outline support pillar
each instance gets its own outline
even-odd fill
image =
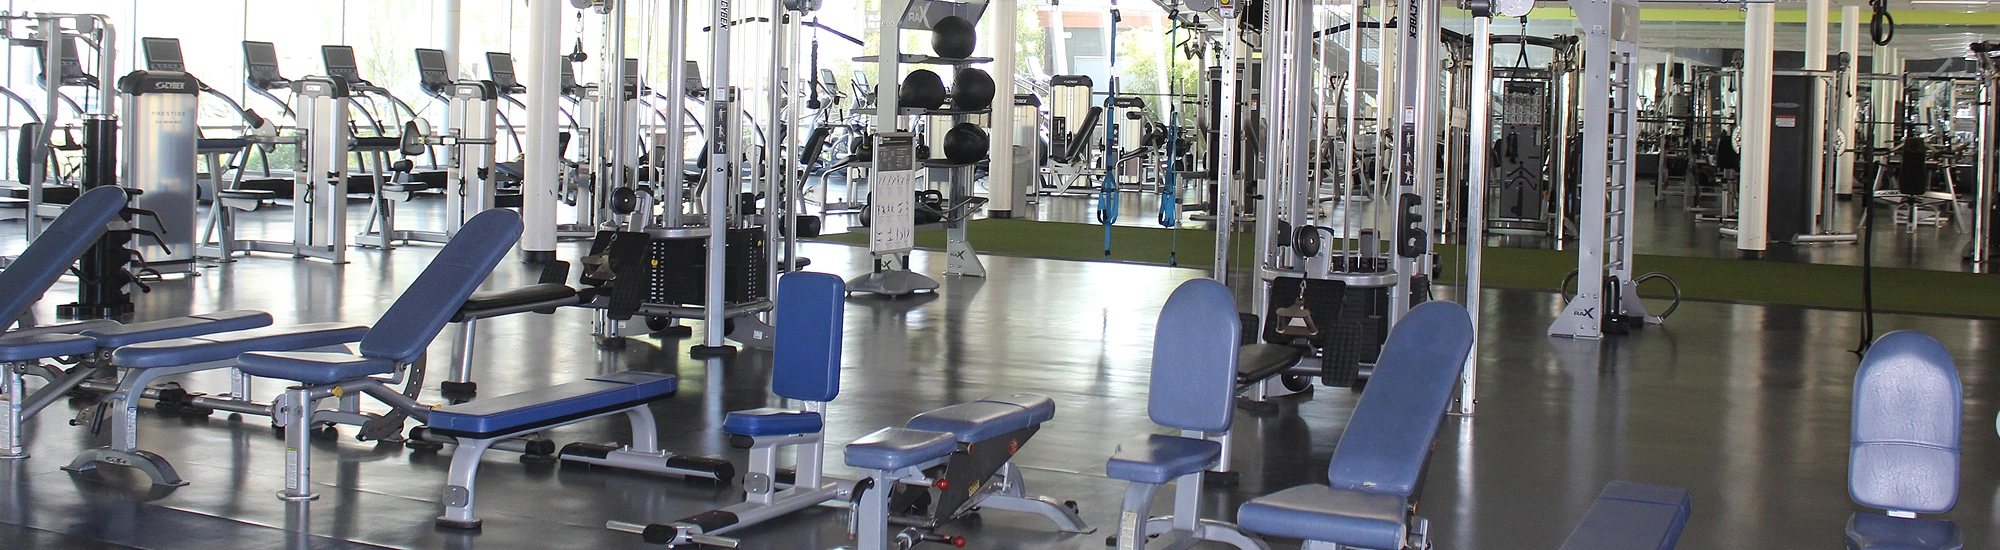
[[[1836,173],[1836,192],[1850,195],[1856,192],[1856,181],[1854,170],[1856,159],[1855,149],[1859,143],[1856,131],[1858,114],[1858,80],[1861,6],[1856,5],[1841,7],[1841,52],[1847,54],[1849,62],[1845,69],[1844,84],[1840,99],[1839,113],[1836,122],[1844,139],[1839,157]]]
[[[1021,198],[1014,176],[1014,150],[1018,121],[1014,113],[1016,49],[1011,38],[1015,36],[1018,17],[1016,0],[995,0],[988,11],[993,21],[992,36],[1007,38],[999,40],[985,40],[980,43],[991,49],[993,75],[996,87],[987,134],[991,137],[989,153],[989,202],[985,205],[990,217],[1011,217],[1016,209],[1026,207],[1018,203]]]
[[[1803,68],[1807,70],[1827,70],[1829,9],[1833,0],[1808,0],[1807,9],[1806,37]],[[1810,117],[1808,139],[1814,162],[1808,163],[1809,201],[1816,213],[1825,193],[1833,192],[1832,186],[1826,185],[1825,164],[1818,152],[1823,151],[1832,144],[1825,143],[1826,126],[1835,123],[1823,116]],[[1814,78],[1810,87],[1812,98],[1823,98],[1830,83],[1823,79]],[[1815,232],[1826,229],[1829,220],[1823,220],[1812,227]],[[1817,112],[1823,114],[1834,105],[1820,105]]]
[[[1766,3],[1746,5],[1744,63],[1739,120],[1743,135],[1742,166],[1738,199],[1737,249],[1744,258],[1760,258],[1768,247],[1769,162],[1772,116],[1771,89],[1773,74],[1775,27],[1774,6]]]
[[[525,225],[520,244],[524,259],[531,262],[551,261],[555,259],[556,231],[555,215],[559,172],[557,124],[558,109],[560,48],[562,13],[562,0],[529,0],[529,38],[527,58],[528,117],[523,186],[523,214]]]

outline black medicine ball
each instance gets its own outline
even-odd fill
[[[955,125],[946,133],[944,143],[944,152],[947,159],[957,163],[971,163],[986,159],[989,149],[989,137],[985,130],[976,124],[968,122]]]
[[[946,101],[947,92],[939,75],[929,70],[919,69],[908,74],[903,80],[899,89],[898,102],[901,108],[937,109]]]
[[[969,111],[982,110],[990,107],[996,92],[996,84],[991,75],[980,68],[960,68],[956,73],[950,93],[953,109]]]
[[[974,24],[965,18],[954,16],[947,16],[932,26],[932,44],[935,54],[940,57],[956,59],[964,59],[972,55],[976,44],[976,32]]]

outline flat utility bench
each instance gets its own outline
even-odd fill
[[[1561,550],[1672,550],[1691,513],[1691,494],[1685,489],[1615,481],[1608,484],[1562,546]]]
[[[647,404],[673,395],[677,390],[677,378],[668,374],[627,371],[515,394],[444,407],[430,414],[428,426],[432,434],[453,437],[457,442],[443,494],[444,514],[435,520],[441,526],[477,530],[481,523],[474,513],[476,477],[483,453],[496,442],[544,430],[617,414],[625,414],[635,439],[629,452],[657,453],[657,424]],[[727,461],[715,466],[712,459],[684,459],[698,463],[686,465],[717,472],[716,477],[725,478],[734,476]],[[676,459],[668,458],[669,467]]]
[[[1414,307],[1391,329],[1366,392],[1356,406],[1329,464],[1327,485],[1303,485],[1254,499],[1240,506],[1237,518],[1242,527],[1254,533],[1303,540],[1306,550],[1347,547],[1383,550],[1429,547],[1427,521],[1416,515],[1420,484],[1440,425],[1473,344],[1473,329],[1467,311],[1456,303],[1433,301]]]
[[[1943,514],[1955,507],[1960,475],[1963,389],[1951,355],[1936,340],[1921,332],[1899,331],[1880,336],[1869,348],[1855,376],[1852,406],[1849,487],[1851,499],[1862,506],[1885,510],[1887,514],[1853,513],[1845,529],[1848,549],[1957,550],[1964,547],[1964,537],[1959,527],[1950,520],[1918,518],[1918,514]]]
[[[897,548],[907,549],[922,541],[949,541],[962,546],[963,539],[940,536],[931,531],[977,507],[1040,514],[1054,521],[1060,531],[1068,533],[1094,533],[1078,516],[1073,501],[1059,504],[1049,498],[1027,497],[1021,471],[1010,459],[1055,414],[1054,402],[1045,396],[1013,393],[945,407],[914,416],[903,428],[883,428],[845,446],[845,464],[867,471],[869,478],[856,487],[851,519],[860,550],[888,549],[893,541]],[[929,505],[918,514],[892,517],[892,511],[905,511],[915,507],[928,497]],[[891,524],[912,526],[892,536],[889,532]]]

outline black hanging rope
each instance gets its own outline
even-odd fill
[[[1888,10],[1888,0],[1870,0],[1870,4],[1873,10],[1870,23],[1871,38],[1874,44],[1880,46],[1885,46],[1889,45],[1894,36],[1895,24],[1893,17]]]

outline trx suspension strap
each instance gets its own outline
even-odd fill
[[[1168,95],[1167,104],[1169,121],[1166,131],[1167,162],[1163,182],[1159,187],[1160,199],[1159,221],[1162,226],[1172,229],[1169,256],[1169,266],[1177,266],[1178,228],[1178,193],[1177,164],[1179,159],[1178,140],[1179,135],[1178,116],[1179,97],[1175,84],[1179,57],[1176,45],[1180,23],[1177,12],[1171,12],[1169,17],[1173,22],[1167,36],[1168,44],[1165,54],[1170,56],[1167,84]]]
[[[1105,100],[1105,111],[1109,119],[1105,125],[1105,171],[1098,206],[1098,220],[1104,227],[1104,258],[1109,259],[1111,255],[1112,228],[1119,216],[1119,187],[1117,170],[1119,155],[1117,148],[1119,123],[1115,116],[1115,100],[1119,91],[1116,58],[1116,41],[1117,27],[1121,17],[1114,0],[1113,7],[1110,11],[1108,65],[1110,74],[1108,87],[1109,93]]]

